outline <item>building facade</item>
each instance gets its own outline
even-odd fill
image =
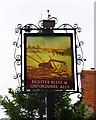
[[[83,72],[82,70],[83,79],[81,79],[81,83],[83,91],[83,100],[84,104],[93,109],[94,110],[96,110],[96,70],[84,70]]]

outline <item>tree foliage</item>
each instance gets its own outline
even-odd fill
[[[43,115],[45,115],[45,106],[46,108],[45,99],[45,94],[47,93],[41,92],[35,92],[24,94],[19,93],[15,91],[12,90],[14,89],[9,88],[8,91],[11,96],[12,97],[4,96],[0,96],[0,104],[2,105],[5,112],[11,119],[12,120],[34,120],[36,117],[37,116],[38,118]],[[55,95],[55,107],[54,111],[55,115],[55,120],[77,120],[78,117],[78,120],[83,120],[84,114],[84,105],[77,102],[77,104],[73,105],[71,104],[71,100],[66,92],[56,92]]]
[[[56,114],[56,120],[78,120],[76,119],[80,120],[83,120],[85,108],[85,105],[81,103],[82,99],[73,105],[72,103],[71,105],[71,100],[68,93],[66,93],[62,92],[64,93],[59,93],[57,96],[56,103],[55,112],[56,110],[55,116]]]
[[[3,107],[6,114],[10,116],[9,117],[13,120],[25,120],[23,119],[28,120],[26,119],[30,120],[34,120],[36,113],[37,111],[39,115],[42,114],[44,114],[44,110],[45,106],[44,101],[44,95],[43,93],[39,93],[33,92],[34,93],[23,94],[13,91],[14,90],[10,88],[9,91],[8,91],[11,96],[11,98],[8,98],[8,96],[3,97],[2,95],[1,98],[1,104]]]

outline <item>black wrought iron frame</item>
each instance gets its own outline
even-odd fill
[[[30,33],[34,31],[41,31],[46,30],[48,29],[41,27],[39,24],[39,27],[35,26],[37,25],[31,24],[27,24],[23,26],[20,24],[18,24],[17,29],[16,27],[15,32],[18,36],[18,37],[17,41],[14,41],[13,44],[15,45],[14,60],[15,58],[14,67],[16,72],[16,76],[15,74],[14,79],[18,79],[19,84],[19,88],[18,86],[17,91],[22,92],[35,92],[33,91],[25,91],[24,88],[24,80],[22,78],[22,53],[23,48],[22,47],[23,39],[24,39],[23,37],[24,33]],[[65,31],[65,33],[73,33],[74,38],[75,42],[73,43],[75,43],[74,48],[75,46],[75,55],[76,65],[76,69],[77,85],[77,90],[73,91],[69,91],[67,92],[74,93],[82,93],[82,90],[80,90],[78,82],[78,75],[81,75],[82,76],[81,72],[78,72],[78,65],[81,65],[81,63],[83,63],[82,66],[82,70],[81,71],[83,70],[84,66],[84,61],[85,61],[83,53],[82,46],[84,43],[83,41],[79,41],[78,33],[81,32],[81,28],[77,26],[79,25],[75,24],[73,26],[69,24],[63,24],[61,25],[57,28],[51,28],[52,31],[59,31],[57,30]],[[21,66],[21,71],[19,72],[17,71],[17,67],[20,66]],[[17,53],[17,49],[21,49],[21,53]],[[81,53],[79,55],[78,53],[78,49],[80,49]],[[36,92],[40,92],[37,88]],[[39,23],[40,24],[41,20]]]

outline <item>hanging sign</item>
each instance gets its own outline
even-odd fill
[[[74,66],[73,47],[73,34],[71,33],[54,33],[49,35],[38,33],[25,33],[24,36],[24,72],[25,88],[28,89],[54,89],[59,90],[63,89],[64,90],[68,90],[75,89],[74,74]]]

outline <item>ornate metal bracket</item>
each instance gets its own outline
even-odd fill
[[[41,20],[40,22],[39,20],[38,26],[37,26],[33,24],[27,24],[23,26],[20,24],[18,24],[16,30],[15,28],[15,32],[18,36],[17,42],[16,40],[15,42],[14,40],[13,45],[15,45],[14,58],[15,59],[14,66],[16,72],[16,76],[15,74],[14,79],[18,79],[19,84],[21,83],[21,86],[22,88],[23,86],[21,82],[22,81],[22,77],[21,79],[22,73],[21,74],[22,68],[22,45],[21,47],[22,43],[22,39],[23,33],[27,33],[26,32],[30,33],[34,31],[34,30],[39,31],[41,31],[46,29],[48,28],[44,27],[46,28],[42,27],[43,22],[42,24],[43,20]],[[66,23],[61,25],[57,28],[51,27],[51,30],[55,31],[58,30],[62,30],[66,32],[67,33],[69,32],[70,34],[70,31],[73,32],[74,37],[75,41],[75,49],[76,57],[75,55],[76,63],[77,65],[81,65],[82,63],[82,67],[81,71],[83,70],[84,66],[84,61],[86,61],[86,59],[84,59],[84,55],[83,53],[82,46],[84,43],[83,41],[79,41],[78,33],[82,32],[81,31],[81,28],[77,26],[79,25],[75,24],[73,26],[69,24]],[[51,20],[55,21],[55,23],[56,25],[58,21],[57,18],[53,17],[48,17],[49,22]],[[76,72],[77,75],[81,75],[81,72],[78,72],[78,66],[76,69],[77,74]],[[19,73],[17,69],[19,65],[20,67],[20,71]],[[77,88],[78,90],[78,92],[80,92],[79,87]],[[78,50],[80,50],[80,53],[78,53]],[[16,51],[20,50],[19,51],[19,52]],[[77,83],[78,85],[78,80]]]
[[[16,74],[14,77],[14,79],[18,79],[18,82],[20,86],[21,76],[21,70],[19,73],[17,69],[19,68],[17,67],[21,65],[21,53],[19,51],[17,54],[18,48],[19,50],[21,46],[19,44],[19,40],[20,42],[19,35],[17,41],[14,41],[13,44],[15,46],[14,57],[15,61],[14,62],[14,66]]]

